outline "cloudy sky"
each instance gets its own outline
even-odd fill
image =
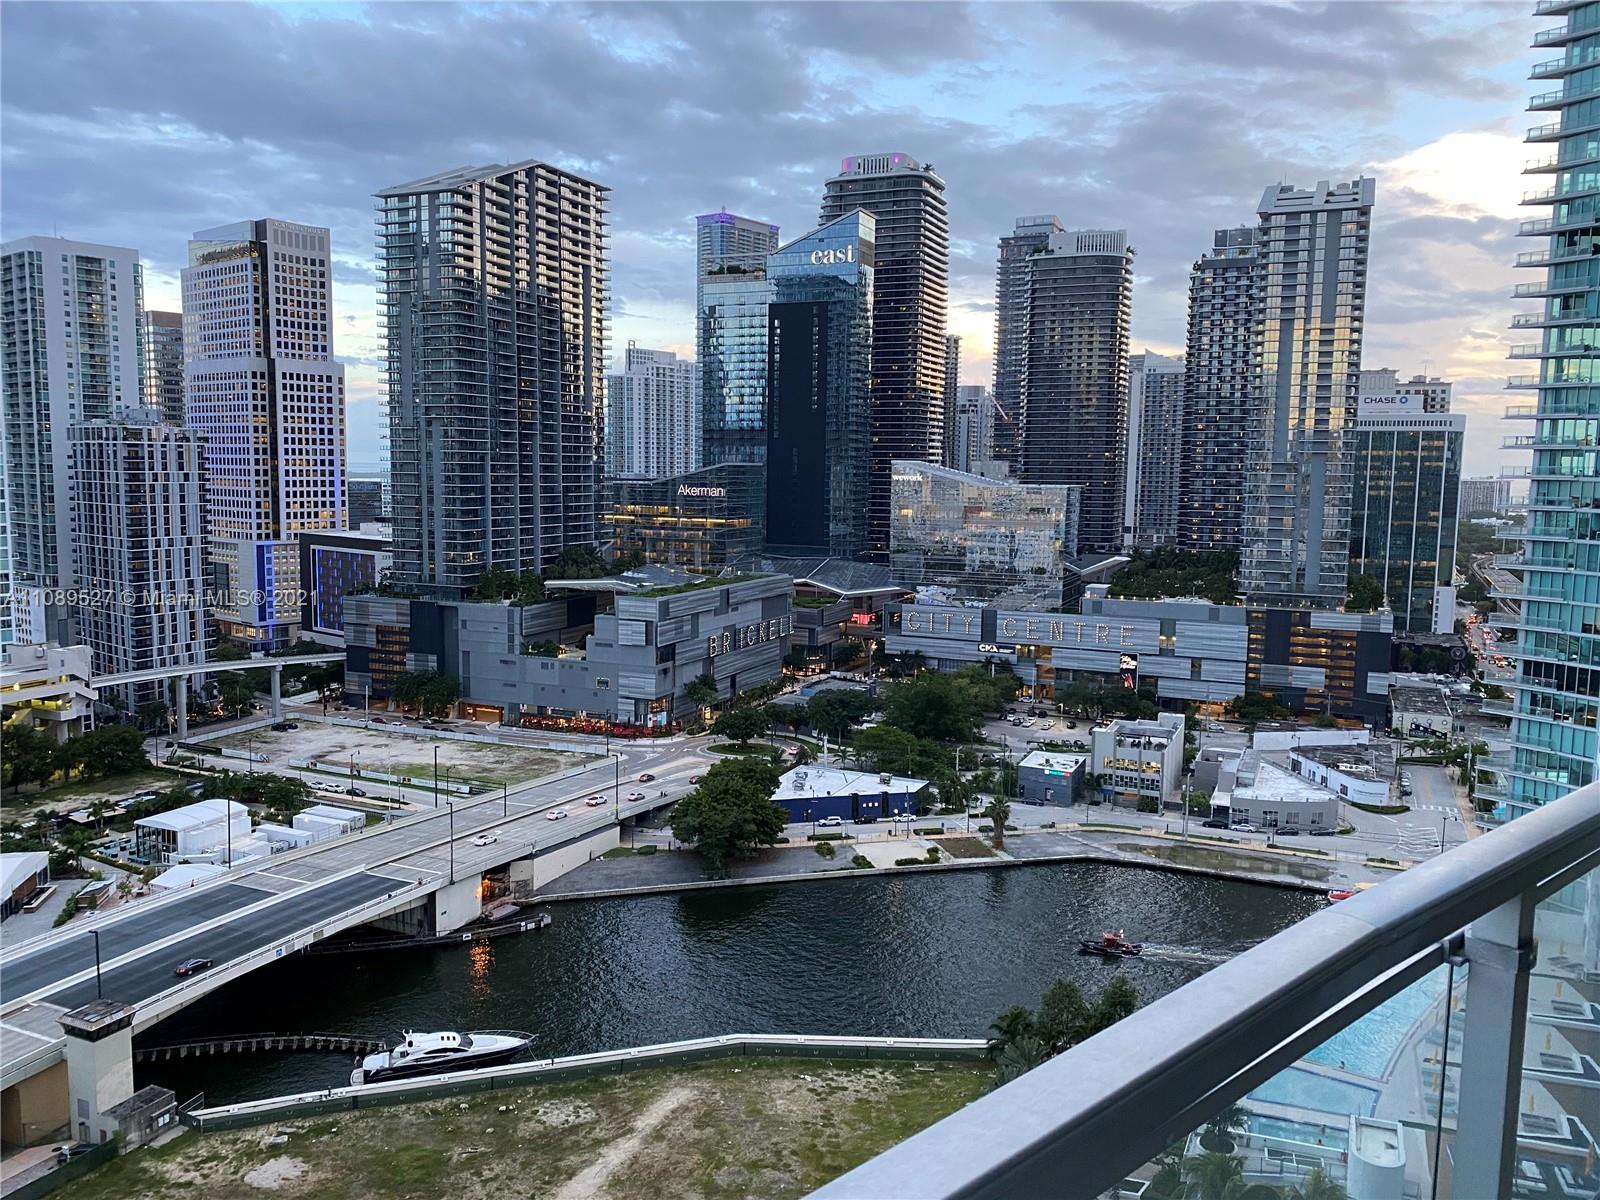
[[[963,382],[990,382],[995,241],[1019,214],[1055,212],[1071,227],[1127,227],[1138,250],[1133,349],[1182,350],[1187,270],[1216,227],[1250,221],[1265,186],[1374,174],[1378,180],[1364,364],[1451,377],[1469,424],[1468,473],[1498,472],[1504,375],[1518,196],[1546,180],[1518,174],[1540,148],[1521,144],[1534,23],[1523,1],[1507,4],[1004,3],[576,4],[6,4],[0,17],[0,237],[49,234],[138,248],[145,262],[149,306],[177,309],[186,238],[197,228],[264,215],[331,227],[336,256],[336,351],[349,364],[352,464],[377,464],[383,415],[374,317],[372,192],[449,166],[541,158],[612,187],[613,343],[693,349],[693,214],[722,208],[779,223],[788,237],[815,225],[822,183],[846,154],[900,150],[932,164],[947,182],[952,230],[952,331],[963,335]]]

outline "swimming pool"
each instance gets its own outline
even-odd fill
[[[1327,1077],[1301,1068],[1291,1067],[1280,1072],[1249,1093],[1249,1098],[1335,1114],[1372,1115],[1379,1093],[1377,1089]]]
[[[1312,1146],[1331,1148],[1343,1151],[1348,1148],[1348,1133],[1346,1129],[1251,1114],[1248,1119],[1248,1128],[1252,1134]]]
[[[1389,999],[1356,1022],[1333,1036],[1304,1056],[1308,1060],[1375,1079],[1383,1079],[1395,1054],[1411,1029],[1438,999],[1444,990],[1443,967]]]

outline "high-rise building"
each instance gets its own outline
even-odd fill
[[[1393,614],[1395,634],[1449,633],[1455,624],[1454,579],[1459,486],[1466,417],[1460,414],[1397,411],[1378,400],[1361,403],[1351,443],[1355,469],[1351,520],[1350,575],[1367,575],[1378,582]]]
[[[708,466],[730,463],[761,463],[765,462],[766,320],[770,291],[766,281],[766,259],[779,245],[779,226],[723,212],[697,216],[697,283],[696,338],[699,378],[699,461]]]
[[[206,514],[202,440],[194,430],[166,423],[155,409],[139,407],[114,420],[92,421],[76,428],[73,439],[73,530],[76,543],[76,586],[85,593],[116,599],[79,605],[75,630],[78,641],[91,647],[96,675],[124,673],[205,662],[209,619],[204,605],[206,570]],[[143,705],[167,702],[166,680],[101,688],[99,699],[137,717]]]
[[[205,438],[210,583],[216,603],[213,612],[223,636],[257,649],[279,648],[295,641],[301,617],[297,532],[346,528],[345,489],[346,436],[344,367],[333,359],[330,238],[328,229],[272,219],[245,220],[197,232],[189,244],[189,264],[182,272],[187,423]]]
[[[184,387],[184,359],[182,313],[149,310],[145,314],[145,405],[158,412],[163,423],[181,427],[187,423]]]
[[[854,210],[779,248],[768,259],[767,275],[774,289],[768,317],[769,340],[765,538],[772,553],[858,557],[867,545],[868,444],[873,352],[874,268],[874,217],[862,208]]]
[[[1520,575],[1518,614],[1505,619],[1517,634],[1508,651],[1518,663],[1511,704],[1511,758],[1500,767],[1506,811],[1514,817],[1600,778],[1600,415],[1600,384],[1595,384],[1595,348],[1600,342],[1600,210],[1594,197],[1596,147],[1593,62],[1600,53],[1600,3],[1540,4],[1541,13],[1565,15],[1565,24],[1538,33],[1534,44],[1561,57],[1537,66],[1534,76],[1556,91],[1535,98],[1540,124],[1528,131],[1528,141],[1547,146],[1547,155],[1525,169],[1550,177],[1550,185],[1528,200],[1551,206],[1548,217],[1523,222],[1519,234],[1544,239],[1545,249],[1518,255],[1518,266],[1536,267],[1541,277],[1515,287],[1517,296],[1538,299],[1536,308],[1513,318],[1513,328],[1531,331],[1536,341],[1512,346],[1511,357],[1532,360],[1533,373],[1511,377],[1509,387],[1535,391],[1535,403],[1510,407],[1507,418],[1533,421],[1531,434],[1507,440],[1509,446],[1532,449],[1525,526],[1515,532],[1521,551],[1498,561]]]
[[[617,555],[638,554],[645,563],[669,566],[701,574],[717,574],[746,556],[761,553],[764,515],[761,508],[765,491],[761,485],[764,468],[755,464],[725,463],[663,478],[608,478],[608,519]]]
[[[697,469],[701,442],[698,365],[691,360],[680,360],[674,352],[639,348],[631,340],[626,348],[623,372],[607,376],[606,456],[608,477],[620,476],[661,478]]]
[[[954,427],[956,432],[954,450],[954,469],[968,473],[990,474],[983,466],[993,467],[996,423],[996,406],[989,389],[982,385],[958,385],[954,410]]]
[[[384,486],[381,479],[369,479],[347,478],[347,513],[348,529],[359,530],[366,524],[385,521]]]
[[[1259,207],[1259,260],[1254,327],[1255,393],[1246,456],[1240,585],[1249,605],[1338,609],[1346,599],[1352,476],[1349,436],[1356,416],[1369,237],[1376,181],[1366,178],[1336,185],[1320,181],[1311,191],[1278,184],[1266,189]]]
[[[839,174],[827,181],[819,222],[825,226],[859,208],[873,215],[876,223],[870,460],[866,551],[879,556],[887,551],[891,462],[896,459],[941,462],[944,454],[944,403],[949,240],[944,181],[928,166],[901,152],[845,157]]]
[[[945,443],[943,451],[943,465],[953,466],[956,452],[956,411],[960,371],[960,336],[947,334],[944,391],[943,399],[945,416]]]
[[[1058,217],[1048,214],[1016,218],[1013,232],[999,239],[996,297],[996,318],[993,391],[996,413],[993,458],[1009,463],[1014,461],[1022,408],[1022,379],[1026,363],[1029,272],[1026,259],[1048,248],[1051,236],[1065,231]]]
[[[606,187],[550,165],[533,161],[455,169],[378,192],[380,299],[388,359],[395,582],[459,596],[490,566],[521,573],[543,571],[565,547],[594,545],[601,535],[597,500],[601,455],[607,300]]]
[[[47,237],[27,237],[0,246],[0,407],[3,417],[12,583],[20,605],[41,608],[43,624],[28,635],[71,644],[74,606],[62,599],[76,590],[75,539],[72,534],[73,489],[72,436],[77,426],[112,419],[142,403],[142,273],[137,250]]]
[[[1120,550],[1123,540],[1128,388],[1128,341],[1131,318],[1134,253],[1123,230],[1078,230],[1052,234],[1047,248],[1028,257],[1027,328],[1016,474],[1025,483],[1077,484],[1084,488],[1078,539],[1083,550]]]
[[[1476,513],[1498,514],[1504,512],[1511,505],[1511,480],[1498,477],[1482,477],[1478,478],[1466,478],[1461,481],[1460,502],[1460,511],[1463,517]]]
[[[1212,248],[1193,265],[1190,278],[1183,429],[1179,474],[1178,542],[1184,550],[1209,552],[1239,550],[1242,538],[1242,490],[1239,470],[1245,459],[1247,437],[1254,400],[1251,349],[1256,306],[1257,226],[1215,230]]]
[[[901,461],[894,465],[890,563],[896,581],[909,590],[931,587],[946,591],[950,600],[979,600],[1001,607],[1055,611],[1062,610],[1069,561],[1077,555],[1077,525],[1082,488],[1073,486],[1024,484],[986,478],[935,465]]]
[[[1442,379],[1419,374],[1408,380],[1399,380],[1397,371],[1392,368],[1362,369],[1359,374],[1359,395],[1364,400],[1385,397],[1410,397],[1414,407],[1428,413],[1448,413],[1451,408],[1452,383]]]
[[[1129,358],[1128,436],[1125,499],[1124,536],[1128,545],[1143,549],[1172,545],[1176,539],[1185,380],[1184,359],[1161,355],[1148,351]]]
[[[13,605],[13,595],[10,556],[9,525],[6,509],[6,479],[4,438],[0,436],[0,647],[15,641],[16,632]]]

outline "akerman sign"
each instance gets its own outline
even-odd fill
[[[1023,644],[1040,644],[1106,646],[1129,646],[1134,644],[1136,627],[1110,624],[1066,617],[1041,617],[1005,616],[997,621],[997,631],[1000,637]],[[981,613],[931,612],[910,608],[903,611],[901,624],[904,632],[940,635],[969,636],[975,639],[981,635]]]
[[[678,496],[718,498],[726,497],[726,491],[725,487],[697,486],[678,484],[677,491]]]

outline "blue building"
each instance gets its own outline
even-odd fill
[[[784,808],[791,823],[822,820],[831,817],[863,823],[889,818],[900,812],[918,813],[926,804],[925,792],[929,785],[927,780],[809,765],[792,769],[782,777],[773,801]]]

